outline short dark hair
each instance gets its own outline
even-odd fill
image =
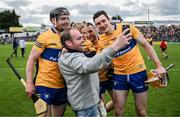
[[[93,17],[93,21],[95,21],[95,19],[101,15],[103,15],[108,18],[106,19],[110,19],[109,18],[107,14],[104,10],[99,10],[101,11],[96,11],[98,12],[94,13]]]
[[[72,39],[72,37],[70,33],[70,32],[73,28],[70,27],[70,28],[65,29],[62,34],[61,37],[60,41],[61,39],[61,43],[64,48],[68,48],[65,42]]]

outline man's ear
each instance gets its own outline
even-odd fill
[[[110,20],[111,20],[109,16],[107,19]]]
[[[52,22],[52,24],[56,26],[56,18],[52,18],[50,21]]]
[[[70,40],[66,40],[68,41],[65,41],[65,43],[68,47],[72,47],[72,42]]]

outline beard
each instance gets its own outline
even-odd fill
[[[57,30],[60,32],[62,32],[66,29],[61,29],[63,28]]]
[[[65,26],[61,26],[61,28],[55,28],[60,32],[62,32],[70,27],[69,25],[63,25]]]

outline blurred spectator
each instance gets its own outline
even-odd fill
[[[13,43],[13,50],[14,50],[12,54],[11,53],[11,57],[13,57],[14,53],[17,58],[17,54],[18,44],[18,39],[16,38],[14,38]]]
[[[167,42],[163,39],[160,44],[160,45],[162,56],[164,56],[163,59],[167,59],[168,57],[166,49],[167,49]]]
[[[26,43],[24,39],[21,39],[19,42],[20,47],[21,49],[21,53],[22,57],[24,57],[26,45]]]
[[[145,37],[148,43],[153,47],[153,41],[152,37],[150,33],[148,33],[143,37]],[[150,60],[150,57],[148,55],[148,60]]]
[[[0,36],[0,41],[2,45],[3,36]]]
[[[2,38],[1,43],[2,45],[7,44],[8,39],[9,41],[9,36],[7,35],[5,35],[5,38]]]

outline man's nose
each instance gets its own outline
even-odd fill
[[[90,34],[88,33],[86,33],[86,37],[89,37]]]
[[[64,23],[69,23],[70,21],[71,20],[68,19],[64,20]]]
[[[105,24],[101,22],[100,25],[100,27],[103,27],[104,25]]]

